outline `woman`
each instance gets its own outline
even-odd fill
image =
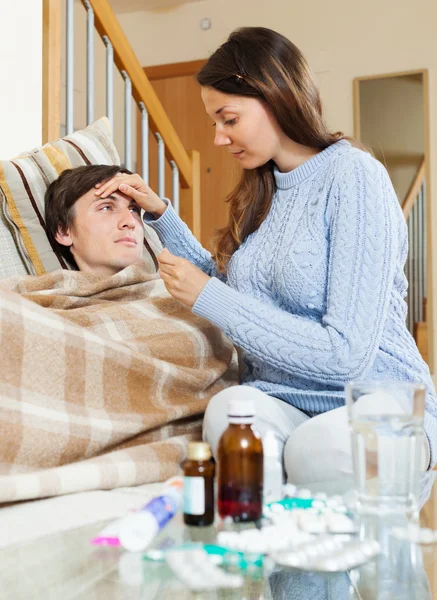
[[[344,402],[344,384],[349,380],[389,378],[426,383],[428,390],[424,443],[423,471],[435,463],[437,450],[436,399],[430,375],[405,324],[406,311],[405,296],[407,284],[403,269],[407,253],[407,227],[386,169],[369,154],[353,146],[341,133],[331,133],[323,120],[319,94],[303,55],[288,39],[273,31],[258,27],[237,30],[210,58],[198,75],[203,101],[215,127],[215,143],[233,154],[243,169],[240,182],[229,197],[229,224],[217,233],[213,256],[204,250],[167,203],[158,198],[137,176],[124,178],[123,187],[116,181],[105,185],[96,193],[109,193],[118,187],[135,198],[146,211],[145,222],[157,231],[166,248],[159,257],[161,276],[173,296],[222,329],[241,351],[242,385],[224,391],[212,398],[205,415],[204,434],[215,452],[219,438],[226,425],[227,399],[231,396],[250,396],[256,403],[256,425],[261,434],[273,428],[282,446],[285,471],[290,481],[316,489],[342,491],[352,484],[351,452]],[[425,476],[422,501],[429,492],[433,475]]]

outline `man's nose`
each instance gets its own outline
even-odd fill
[[[231,141],[229,137],[222,131],[217,128],[216,129],[214,143],[217,146],[223,146],[230,145]]]
[[[136,220],[133,214],[130,210],[126,211],[123,211],[122,215],[121,216],[119,224],[120,228],[125,228],[134,229],[136,225]]]

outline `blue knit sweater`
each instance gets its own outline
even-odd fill
[[[221,328],[241,350],[245,368],[242,381],[308,412],[322,412],[344,405],[344,383],[351,380],[387,378],[424,383],[428,389],[425,429],[429,439],[432,465],[437,461],[437,400],[428,367],[422,359],[406,326],[406,281],[404,268],[408,247],[406,223],[387,172],[379,162],[342,139],[286,174],[275,170],[276,190],[269,213],[259,229],[249,236],[231,258],[225,278],[219,275],[210,254],[200,245],[170,206],[160,218],[154,221],[149,214],[145,216],[145,223],[153,227],[169,251],[191,261],[212,277],[196,301],[193,311]]]

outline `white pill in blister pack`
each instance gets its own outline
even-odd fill
[[[306,532],[302,531],[291,521],[281,526],[272,525],[259,529],[249,529],[237,532],[220,531],[217,536],[217,543],[221,546],[233,550],[238,550],[244,552],[263,554],[282,551],[287,549],[312,540],[315,537]]]
[[[353,522],[350,518],[343,514],[335,513],[324,516],[329,532],[335,533],[353,534],[356,530],[355,524]]]
[[[288,483],[283,486],[283,495],[286,497],[294,497],[296,493],[297,488],[294,484]]]
[[[328,496],[325,492],[319,492],[315,494],[314,497],[315,500],[323,500],[323,501],[327,500]]]
[[[319,534],[327,532],[335,534],[350,534],[355,533],[356,527],[352,519],[342,512],[340,513],[331,509],[326,509],[322,511],[314,509],[294,509],[289,511],[275,512],[270,515],[271,520],[278,526],[284,526],[288,523],[293,523],[303,531],[313,534]]]
[[[372,541],[342,541],[335,537],[336,541],[335,547],[330,546],[329,553],[324,539],[319,539],[311,544],[311,542],[295,551],[280,553],[276,553],[271,555],[273,559],[278,565],[297,568],[303,570],[325,572],[336,572],[345,571],[363,564],[376,556],[380,551],[379,543]]]
[[[310,490],[305,488],[299,488],[296,493],[296,497],[300,498],[301,499],[310,499],[312,498],[312,494]]]
[[[309,511],[303,511],[299,518],[299,525],[302,530],[308,533],[315,534],[325,533],[327,527],[325,519],[323,515],[317,515],[309,513]]]
[[[223,588],[238,588],[242,586],[244,582],[243,578],[239,575],[235,575],[227,573],[211,562],[207,553],[202,549],[194,549],[192,550],[170,550],[165,555],[167,563],[176,576],[188,587],[193,590],[207,590]]]

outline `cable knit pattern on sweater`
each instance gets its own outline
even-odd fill
[[[242,383],[252,385],[305,411],[322,412],[344,405],[344,384],[349,380],[390,378],[426,384],[428,389],[425,427],[430,443],[432,465],[437,461],[437,402],[429,371],[406,327],[406,279],[403,271],[408,249],[406,224],[387,172],[377,159],[341,140],[288,173],[275,172],[277,189],[268,215],[258,230],[249,236],[231,258],[226,276],[218,276],[214,261],[170,207],[159,220],[145,219],[146,224],[153,227],[171,252],[188,259],[212,276],[195,303],[193,311],[219,326],[242,351],[242,358],[246,367]]]

